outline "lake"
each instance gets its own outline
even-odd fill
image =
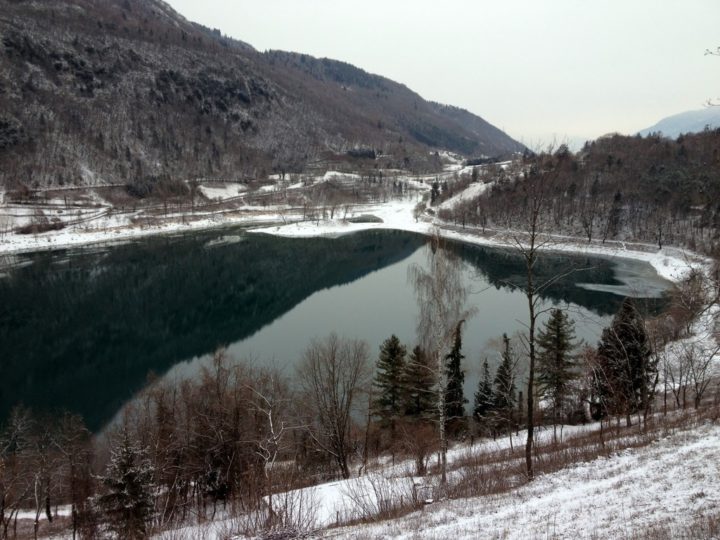
[[[417,304],[406,274],[411,264],[425,265],[425,238],[399,231],[371,231],[334,238],[288,239],[250,233],[240,228],[150,238],[130,243],[6,257],[0,291],[0,423],[19,402],[43,412],[65,409],[82,414],[91,430],[100,430],[144,384],[150,372],[170,378],[193,376],[219,346],[226,346],[233,357],[276,366],[290,374],[310,339],[331,333],[367,340],[374,360],[381,342],[394,333],[411,348],[415,341]],[[567,307],[576,323],[577,335],[593,345],[626,294],[638,297],[653,311],[662,306],[662,292],[670,285],[658,277],[650,265],[636,261],[544,253],[536,269],[540,279],[577,269],[548,289],[543,305]],[[494,344],[503,332],[516,333],[527,318],[526,298],[514,287],[524,279],[524,264],[515,251],[454,243],[448,247],[464,261],[463,278],[472,292],[468,302],[479,310],[464,328],[463,347],[467,398],[472,401],[482,358],[498,363]]]

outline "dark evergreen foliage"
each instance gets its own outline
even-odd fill
[[[433,416],[435,412],[436,393],[434,389],[435,383],[434,369],[430,364],[430,358],[420,346],[415,346],[407,361],[402,376],[403,400],[403,407],[405,415],[417,418],[425,418]]]
[[[446,367],[447,385],[445,391],[445,396],[446,418],[449,420],[457,418],[462,418],[464,415],[464,404],[468,402],[464,397],[463,389],[464,381],[464,372],[461,367],[461,361],[465,358],[461,351],[462,347],[462,341],[461,330],[463,321],[461,321],[455,330],[453,346],[450,352],[446,357]]]
[[[486,358],[483,363],[483,375],[478,384],[478,389],[475,395],[474,402],[473,417],[478,421],[480,421],[488,415],[492,411],[494,404],[494,398],[492,386],[492,381],[487,360]]]
[[[108,492],[101,497],[99,502],[107,517],[110,528],[117,534],[118,538],[137,539],[146,537],[148,523],[151,519],[154,506],[152,490],[152,466],[144,453],[130,437],[128,433],[124,430],[117,447],[112,450],[111,460],[102,481]]]
[[[503,344],[504,344],[501,363],[498,367],[494,381],[494,397],[493,410],[497,415],[500,425],[506,427],[511,427],[516,403],[516,392],[514,366],[510,344],[510,340],[506,334],[503,334]]]
[[[373,384],[376,390],[375,398],[373,404],[373,413],[379,417],[383,426],[394,426],[394,422],[402,413],[402,378],[405,366],[406,347],[401,344],[397,336],[393,334],[390,338],[386,339],[380,347],[379,358],[376,365],[377,370]]]
[[[431,195],[430,202],[431,206],[435,205],[436,202],[440,195],[440,186],[438,181],[437,180],[432,183],[431,190]]]
[[[603,414],[627,414],[628,422],[631,414],[648,408],[653,393],[656,374],[656,364],[651,358],[651,347],[642,316],[639,313],[632,299],[626,297],[610,326],[603,331],[598,350],[598,368],[595,375],[595,389],[601,401]]]
[[[538,354],[538,386],[543,396],[551,401],[553,410],[553,419],[557,421],[558,415],[562,413],[565,407],[569,385],[575,375],[574,368],[575,366],[573,352],[576,347],[574,328],[574,322],[560,309],[554,309],[537,338]]]

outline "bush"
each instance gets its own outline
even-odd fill
[[[19,228],[16,230],[17,234],[21,234],[25,235],[30,234],[38,234],[54,230],[61,230],[65,227],[64,223],[58,220],[53,222],[46,221],[34,222]]]
[[[189,187],[181,180],[173,179],[168,175],[161,175],[157,176],[146,176],[137,178],[126,185],[126,190],[129,195],[136,198],[143,199],[152,196],[163,198],[187,196],[190,191]]]

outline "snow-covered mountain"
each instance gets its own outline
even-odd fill
[[[675,138],[684,133],[695,133],[703,131],[707,126],[711,129],[720,127],[720,107],[704,107],[706,108],[681,113],[664,118],[654,125],[639,132],[643,136],[653,133],[661,132],[664,136],[668,137]]]
[[[152,178],[254,178],[271,172],[302,171],[307,164],[329,158],[392,155],[396,166],[428,169],[427,160],[438,150],[447,150],[471,157],[500,157],[524,151],[525,147],[481,118],[465,110],[429,102],[405,86],[343,62],[282,51],[259,52],[247,44],[190,22],[160,0],[37,0],[30,2],[0,0],[0,149],[0,185],[61,186],[117,183]]]

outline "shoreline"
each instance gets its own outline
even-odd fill
[[[502,231],[490,230],[483,234],[478,228],[468,227],[459,230],[457,226],[435,220],[415,222],[412,216],[412,206],[408,204],[405,219],[398,215],[397,206],[387,205],[383,212],[373,212],[384,219],[384,223],[342,223],[337,221],[320,223],[319,227],[313,223],[305,222],[250,229],[249,232],[269,234],[274,236],[306,238],[315,237],[335,237],[366,230],[398,230],[428,235],[437,228],[444,238],[469,244],[506,249],[517,249],[511,238],[513,231]],[[660,277],[675,284],[685,278],[692,268],[698,268],[707,273],[712,263],[711,259],[698,253],[681,248],[670,246],[659,249],[653,245],[636,242],[613,241],[603,244],[595,242],[589,243],[580,238],[561,235],[548,235],[551,240],[549,245],[543,246],[542,251],[549,252],[597,256],[609,259],[617,258],[645,262],[651,265]]]
[[[278,213],[259,213],[255,215],[208,217],[189,222],[171,222],[140,228],[136,226],[117,226],[97,229],[93,231],[67,230],[30,235],[15,235],[7,236],[0,241],[0,257],[61,250],[84,246],[120,244],[155,236],[165,236],[243,226],[249,232],[292,238],[334,237],[370,230],[397,230],[428,235],[437,229],[444,238],[469,244],[500,248],[515,249],[511,236],[512,231],[492,231],[485,233],[471,227],[462,229],[436,219],[415,221],[412,212],[416,202],[394,200],[386,203],[353,207],[353,216],[372,215],[383,219],[382,223],[351,223],[338,218],[327,221],[303,221],[281,222]],[[550,235],[552,243],[543,247],[542,251],[599,256],[610,259],[619,258],[645,262],[651,265],[660,277],[674,283],[681,281],[692,268],[707,269],[712,262],[709,258],[685,249],[670,246],[659,249],[655,246],[633,242],[612,241],[612,245],[585,242],[576,237]]]
[[[41,233],[37,235],[12,235],[13,241],[8,241],[7,236],[0,241],[0,257],[43,252],[49,252],[95,245],[114,245],[151,237],[170,236],[190,232],[197,232],[225,228],[240,227],[266,226],[277,221],[277,215],[259,215],[251,217],[231,218],[225,217],[221,220],[209,218],[184,223],[170,222],[158,225],[139,228],[135,226],[102,228],[92,231],[63,230],[56,232]]]

